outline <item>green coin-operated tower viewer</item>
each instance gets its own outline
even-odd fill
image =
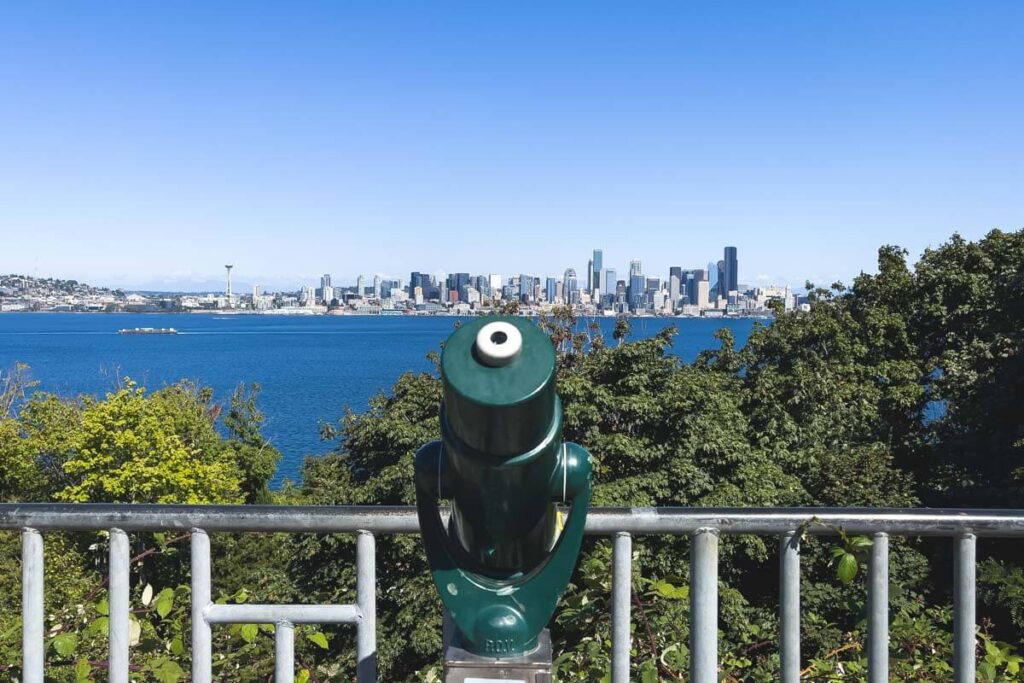
[[[550,682],[550,642],[546,627],[574,569],[582,539],[591,490],[590,455],[580,446],[562,441],[562,407],[555,390],[555,354],[550,338],[527,319],[483,317],[461,327],[446,341],[441,360],[443,395],[440,418],[442,440],[422,447],[414,460],[417,507],[423,542],[436,586],[450,618],[445,640],[446,682],[518,680],[530,683]],[[439,514],[440,499],[450,500],[451,514],[446,527]],[[563,525],[558,505],[571,506]]]

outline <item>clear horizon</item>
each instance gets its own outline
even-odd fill
[[[641,259],[646,274],[664,278],[670,266],[703,267],[730,244],[739,247],[741,281],[754,285],[848,282],[860,271],[874,271],[878,246],[898,243],[914,258],[958,232],[968,239],[1024,226],[1024,47],[1018,35],[1024,16],[1021,3],[787,4],[544,4],[346,5],[334,4],[7,4],[0,8],[0,159],[0,272],[73,279],[101,286],[182,291],[215,289],[230,262],[239,287],[256,282],[267,289],[296,288],[329,273],[342,285],[376,273],[407,280],[410,271],[558,275],[571,266],[582,276],[592,248],[603,248],[606,266],[625,274],[630,259]]]

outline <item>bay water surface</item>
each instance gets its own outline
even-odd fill
[[[439,350],[441,342],[453,331],[457,318],[444,316],[316,316],[304,317],[198,314],[130,314],[0,313],[0,371],[5,372],[19,362],[28,364],[39,389],[64,395],[91,394],[101,396],[117,387],[117,377],[129,377],[150,390],[185,379],[213,388],[217,399],[226,400],[239,383],[260,383],[259,405],[266,418],[264,432],[282,453],[275,484],[287,478],[298,482],[304,456],[327,453],[334,445],[319,440],[319,424],[337,422],[346,406],[358,412],[365,410],[372,395],[389,389],[403,372],[434,372],[425,354]],[[678,327],[672,351],[689,362],[701,351],[719,346],[713,332],[728,326],[741,347],[755,324],[754,320],[632,318],[631,339],[649,337],[672,324]],[[118,335],[118,329],[135,327],[176,328],[178,335]],[[615,319],[601,317],[598,321],[609,341]]]

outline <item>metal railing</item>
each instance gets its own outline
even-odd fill
[[[376,680],[376,598],[375,535],[418,533],[418,522],[414,508],[354,506],[202,506],[71,504],[0,504],[0,530],[22,531],[23,683],[44,682],[43,531],[110,531],[109,596],[109,681],[127,683],[129,668],[129,532],[191,530],[192,644],[192,682],[211,682],[211,625],[230,623],[275,624],[276,682],[291,682],[294,678],[294,623],[351,623],[356,625],[357,680],[364,683]],[[718,547],[720,534],[747,534],[778,537],[780,548],[780,632],[781,680],[786,683],[800,680],[800,535],[868,534],[873,537],[868,570],[868,681],[878,683],[888,681],[888,537],[950,537],[954,547],[954,678],[957,683],[975,682],[975,558],[977,537],[1024,538],[1024,510],[676,508],[594,508],[588,513],[587,534],[612,537],[612,682],[629,681],[632,538],[637,535],[686,535],[691,537],[691,680],[695,683],[712,683],[718,680]],[[218,605],[211,602],[209,533],[220,532],[356,533],[357,603],[348,605]]]

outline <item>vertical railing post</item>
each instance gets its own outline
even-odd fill
[[[780,538],[780,644],[781,678],[782,683],[798,683],[800,675],[800,537],[796,532],[788,532]]]
[[[23,683],[44,683],[45,644],[44,639],[44,575],[43,538],[36,529],[26,528],[21,532],[22,548],[22,643],[23,648],[22,679]]]
[[[356,588],[357,602],[361,615],[357,628],[357,683],[372,683],[376,681],[377,671],[376,622],[376,584],[375,539],[370,531],[359,531],[356,540],[357,583]]]
[[[955,683],[974,683],[976,676],[975,650],[976,646],[976,535],[967,533],[955,538],[954,575],[954,675]]]
[[[701,528],[692,536],[691,547],[691,683],[718,683],[717,639],[718,621],[718,554],[719,538],[717,529]]]
[[[109,541],[108,626],[109,646],[108,679],[111,683],[129,683],[129,540],[127,534],[120,529],[114,528],[109,530]]]
[[[630,617],[632,585],[631,575],[632,543],[631,535],[626,532],[617,532],[613,538],[612,581],[612,646],[611,677],[612,683],[628,683],[630,675],[631,621]]]
[[[192,663],[192,683],[212,683],[212,641],[211,628],[205,617],[205,610],[211,603],[210,539],[204,530],[193,528],[191,535],[191,597]]]
[[[295,671],[294,658],[294,625],[286,620],[275,623],[275,683],[293,683]]]
[[[876,533],[873,537],[869,562],[868,592],[869,610],[868,639],[868,683],[888,683],[889,631],[888,615],[889,603],[888,557],[889,539],[887,533]]]

